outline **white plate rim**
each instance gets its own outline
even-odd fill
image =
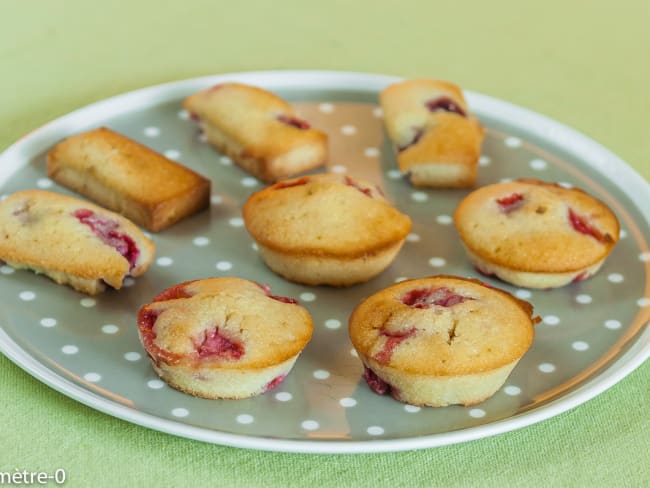
[[[588,401],[613,386],[635,370],[650,357],[650,324],[646,324],[636,340],[623,355],[576,389],[540,406],[500,421],[450,432],[400,439],[345,441],[283,439],[239,435],[192,426],[179,421],[164,419],[123,405],[95,394],[67,380],[42,364],[16,343],[0,325],[0,351],[13,362],[35,378],[63,394],[92,408],[120,419],[155,430],[200,441],[235,447],[284,452],[330,454],[388,452],[427,448],[465,442],[512,431],[556,416]],[[103,118],[136,108],[173,100],[213,84],[228,81],[256,84],[271,90],[279,88],[340,88],[379,91],[390,84],[403,79],[399,77],[364,73],[308,70],[280,70],[276,71],[254,71],[213,75],[160,84],[117,95],[80,108],[54,120],[27,134],[0,154],[0,186],[21,166],[21,162],[36,153],[47,149],[56,141],[58,132],[72,133],[87,128],[93,118]],[[650,184],[620,158],[607,149],[576,130],[543,115],[495,98],[465,90],[468,102],[476,114],[486,113],[501,121],[519,126],[523,130],[542,138],[553,137],[554,143],[589,162],[591,168],[605,176],[615,168],[617,184],[626,188],[629,194],[650,194]],[[637,207],[647,226],[650,222],[650,208]]]

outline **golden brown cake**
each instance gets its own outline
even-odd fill
[[[469,256],[477,270],[487,275],[495,275],[504,281],[521,287],[538,288],[553,288],[589,278],[597,272],[619,239],[619,223],[614,213],[602,202],[577,188],[566,188],[557,184],[529,179],[485,186],[467,195],[458,206],[454,215],[454,223]]]
[[[397,150],[397,160],[400,171],[408,176],[413,185],[427,187],[467,188],[475,185],[481,144],[483,139],[484,131],[477,118],[470,113],[462,92],[457,86],[448,82],[425,79],[419,79],[399,82],[389,86],[380,93],[380,100],[386,129]]]
[[[107,208],[117,212],[154,233],[164,229],[184,218],[208,207],[210,195],[210,181],[197,173],[130,139],[107,128],[100,128],[67,138],[48,153],[47,164],[48,176],[59,183]]]
[[[28,269],[47,276],[58,283],[68,285],[77,290],[92,295],[105,291],[106,284],[116,289],[120,289],[125,277],[142,275],[149,267],[154,257],[155,247],[153,242],[143,235],[139,228],[126,218],[85,201],[79,199],[41,190],[27,190],[17,192],[0,202],[0,259],[17,269]]]
[[[139,311],[138,324],[140,338],[157,374],[172,387],[188,394],[211,399],[241,399],[261,394],[278,385],[289,373],[299,355],[311,338],[313,326],[310,314],[293,299],[271,295],[269,288],[240,278],[210,278],[181,283],[165,290]]]
[[[362,302],[355,308],[349,320],[349,332],[352,343],[364,365],[364,377],[370,388],[378,394],[390,394],[401,402],[421,406],[473,405],[489,398],[502,386],[513,369],[532,344],[534,336],[534,324],[540,319],[532,317],[532,306],[505,292],[488,286],[477,280],[448,276],[435,276],[398,283],[379,291]]]
[[[308,122],[299,118],[288,103],[271,92],[255,87],[238,83],[222,83],[194,94],[186,98],[183,105],[192,119],[196,120],[210,143],[222,153],[230,157],[241,167],[256,177],[266,182],[271,182],[298,174],[324,165],[327,159],[327,134],[312,128]]]
[[[282,181],[253,194],[244,205],[243,214],[246,227],[258,246],[261,257],[273,271],[289,280],[311,285],[346,286],[366,281],[380,273],[390,265],[402,246],[411,226],[411,220],[388,202],[379,188],[368,182],[341,175],[323,174]]]

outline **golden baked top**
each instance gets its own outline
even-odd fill
[[[135,276],[143,273],[151,263],[155,250],[155,244],[145,236],[138,227],[126,218],[83,200],[42,190],[25,190],[14,193],[0,203],[0,259],[23,264],[33,268],[57,271],[90,280],[100,279],[117,289],[121,287],[123,279],[128,273]]]
[[[350,338],[362,359],[410,373],[441,376],[451,376],[479,373],[500,367],[520,358],[532,344],[534,334],[533,325],[538,319],[532,319],[532,306],[503,291],[488,286],[477,280],[441,275],[401,282],[379,291],[362,302],[356,307],[349,319]]]
[[[276,251],[301,255],[355,258],[374,253],[389,247],[404,239],[411,229],[411,220],[390,204],[378,187],[365,181],[338,174],[321,174],[282,181],[253,194],[244,205],[243,216],[248,231],[257,242]]]
[[[142,307],[138,315],[138,326],[145,348],[155,362],[162,361],[168,364],[182,364],[188,366],[214,367],[231,369],[265,367],[281,363],[300,353],[311,338],[313,326],[310,314],[293,299],[271,295],[269,288],[240,278],[210,278],[181,283],[164,291],[153,299],[152,303]]]
[[[566,188],[560,185],[531,179],[525,179],[485,186],[467,195],[459,204],[454,215],[454,222],[461,239],[470,252],[494,264],[518,271],[552,273],[575,271],[592,265],[605,258],[619,239],[619,223],[614,213],[602,202],[577,188]]]

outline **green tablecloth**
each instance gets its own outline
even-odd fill
[[[141,0],[103,2],[38,0],[21,2],[0,0],[0,150],[49,120],[94,101],[135,88],[202,75],[238,71],[276,69],[327,69],[449,79],[468,89],[513,102],[571,125],[616,152],[648,180],[650,176],[650,95],[650,64],[649,3],[636,0],[573,2],[553,0],[526,3],[513,1],[474,2],[376,1],[261,1],[219,2],[203,0],[168,2]],[[96,412],[39,383],[4,357],[0,357],[0,472],[66,469],[69,486],[417,486],[648,486],[650,482],[650,364],[646,364],[602,395],[564,414],[520,430],[463,444],[409,452],[355,455],[317,455],[270,453],[205,444],[152,431]]]

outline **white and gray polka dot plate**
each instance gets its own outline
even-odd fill
[[[537,114],[485,96],[468,93],[469,104],[488,129],[479,168],[479,185],[522,176],[579,186],[610,204],[622,223],[622,239],[596,278],[557,290],[530,291],[485,279],[531,302],[542,319],[533,345],[498,393],[475,407],[417,408],[371,393],[361,378],[362,368],[347,337],[347,319],[354,306],[363,298],[396,281],[439,273],[477,277],[460,247],[451,219],[455,206],[468,191],[413,189],[398,173],[391,147],[385,136],[377,103],[377,92],[396,79],[383,76],[325,72],[261,72],[206,77],[139,90],[88,106],[42,127],[13,145],[0,158],[0,195],[35,187],[70,193],[45,177],[45,153],[67,135],[104,125],[132,137],[213,179],[212,208],[153,236],[158,251],[154,265],[142,278],[127,281],[123,289],[90,298],[29,272],[0,266],[0,347],[4,354],[38,379],[69,396],[103,412],[148,427],[186,437],[233,446],[293,452],[378,452],[431,447],[474,439],[515,429],[551,417],[582,403],[624,378],[650,355],[650,249],[650,186],[620,159],[581,134]],[[329,171],[358,175],[379,183],[398,208],[412,216],[414,227],[400,255],[390,268],[371,282],[346,289],[302,286],[285,281],[266,269],[243,225],[240,208],[250,193],[263,186],[204,142],[180,105],[182,98],[200,89],[229,79],[266,87],[295,103],[304,117],[329,133],[331,150]],[[136,310],[163,289],[184,280],[229,274],[268,283],[276,294],[296,297],[312,312],[316,332],[288,378],[276,388],[254,399],[235,401],[210,401],[185,395],[166,386],[156,376],[143,353],[136,332]]]

